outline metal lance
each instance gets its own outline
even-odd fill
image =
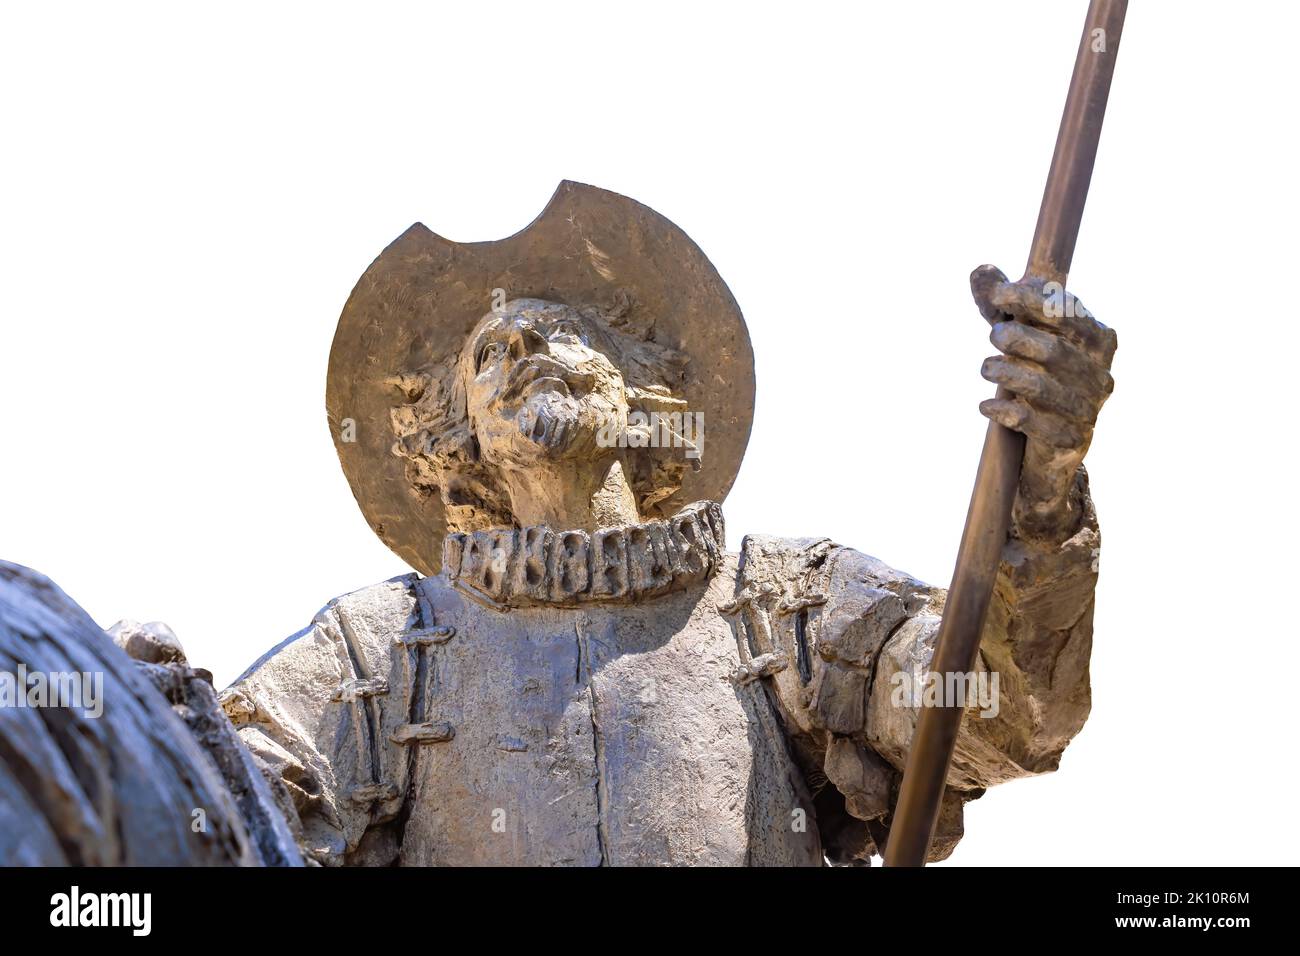
[[[1091,0],[1044,193],[1024,278],[1065,285],[1090,182],[1128,0]],[[930,668],[932,681],[973,671],[1003,547],[1006,541],[1022,463],[1024,436],[993,423],[989,425]],[[885,861],[888,866],[923,866],[934,832],[964,709],[945,698],[941,705],[921,708],[886,846]],[[997,397],[1007,397],[1006,389],[999,388]]]

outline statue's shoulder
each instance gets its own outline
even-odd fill
[[[421,623],[422,584],[417,574],[407,574],[336,597],[319,610],[308,625],[269,650],[221,694],[221,705],[250,751],[284,790],[285,816],[298,818],[301,848],[310,859],[329,864],[339,863],[358,846],[371,821],[371,805],[381,806],[384,813],[395,813],[401,797],[394,778],[376,776],[376,767],[386,766],[388,732],[405,719],[408,687],[394,685],[394,643]]]
[[[869,554],[841,545],[826,537],[792,537],[752,534],[742,540],[738,563],[738,589],[772,587],[786,595],[792,601],[824,605],[855,604],[864,592],[888,592],[897,596],[913,612],[929,605],[941,606],[943,592]]]
[[[393,635],[405,631],[418,613],[418,575],[411,572],[331,599],[316,613],[308,625],[271,648],[244,671],[223,694],[223,699],[238,705],[240,695],[249,698],[244,706],[253,706],[253,697],[259,693],[297,691],[294,695],[317,699],[321,693],[335,694],[340,679],[358,670],[385,674]]]

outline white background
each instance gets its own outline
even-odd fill
[[[966,287],[970,268],[989,260],[1018,275],[1028,246],[1085,7],[1082,0],[896,4],[434,4],[8,5],[0,26],[2,100],[0,555],[44,571],[105,626],[122,617],[166,620],[221,685],[336,595],[405,572],[361,519],[333,454],[322,402],[333,325],[354,282],[377,253],[415,219],[456,241],[502,238],[529,223],[564,177],[630,194],[679,223],[711,257],[746,312],[757,362],[758,402],[749,454],[726,508],[733,548],[745,531],[831,536],[934,582],[947,583],[983,433],[979,363],[992,350]],[[1137,1],[1131,10],[1071,285],[1120,338],[1114,397],[1103,412],[1089,462],[1104,538],[1093,663],[1093,716],[1055,775],[1002,786],[971,806],[954,864],[1269,863],[1294,860],[1296,640],[1295,404],[1296,4]]]

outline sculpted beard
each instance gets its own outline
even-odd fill
[[[544,355],[534,355],[514,366],[500,400],[501,412],[513,419],[521,436],[525,439],[527,452],[557,458],[580,457],[593,453],[597,445],[596,440],[601,428],[618,419],[616,406],[597,387],[597,375]]]
[[[504,342],[491,339],[481,346],[466,384],[472,422],[486,457],[519,466],[539,459],[568,460],[599,457],[603,450],[598,438],[613,426],[620,428],[627,422],[626,393],[622,375],[604,354],[590,348],[578,335],[553,334],[544,340],[533,328],[514,326]]]

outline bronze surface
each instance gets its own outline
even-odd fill
[[[607,307],[626,299],[639,314],[653,316],[655,340],[684,352],[690,358],[680,388],[691,410],[704,413],[705,441],[700,470],[687,473],[682,488],[659,507],[666,515],[696,500],[723,500],[732,486],[746,447],[752,422],[755,386],[751,345],[741,311],[719,274],[695,243],[667,218],[625,196],[591,186],[564,181],[537,219],[519,233],[494,242],[458,243],[444,239],[417,222],[384,250],[356,284],[339,320],[330,356],[326,400],[329,423],[338,455],[355,497],[370,526],[389,547],[416,570],[429,575],[438,573],[446,523],[439,495],[416,496],[407,483],[403,461],[390,452],[395,439],[388,420],[396,393],[390,377],[459,350],[467,334],[492,306],[492,290],[501,288],[508,299],[534,297],[576,306]],[[355,441],[345,441],[344,420],[355,421]]]

